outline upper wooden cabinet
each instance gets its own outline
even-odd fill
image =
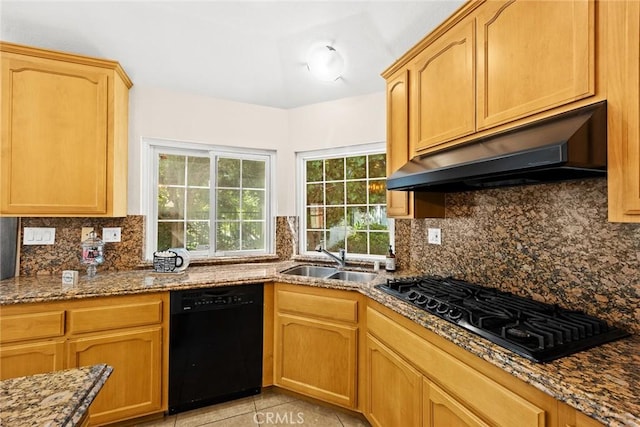
[[[410,141],[410,152],[417,152],[463,136],[469,135],[475,131],[475,39],[474,21],[468,18],[453,28],[422,51],[410,66],[411,74],[413,78],[411,111],[412,115],[411,127],[413,136]]]
[[[606,47],[605,52],[607,65],[608,143],[608,217],[611,222],[640,222],[640,1],[612,1],[607,3],[608,24],[606,28]]]
[[[640,222],[640,4],[634,0],[606,1],[594,0],[540,1],[512,0],[471,0],[382,73],[388,84],[388,158],[395,169],[401,158],[411,158],[447,148],[603,100],[607,100],[608,152],[608,217],[611,222]],[[391,195],[389,216],[413,218],[411,195]],[[402,93],[408,93],[407,117],[402,117],[398,111]],[[398,128],[402,122],[408,122],[409,132],[405,134]],[[400,77],[408,88],[399,89]],[[400,208],[402,200],[407,200],[404,213]]]
[[[128,91],[132,83],[117,62],[103,60],[0,42],[2,64],[1,69],[2,110],[1,115],[1,178],[0,214],[14,216],[125,216],[127,203],[128,109]]]
[[[477,129],[481,130],[594,95],[595,91],[595,17],[593,0],[552,1],[532,1],[508,0],[487,2],[477,9],[477,50],[478,54],[477,85]]]
[[[509,123],[596,95],[596,72],[595,45],[596,33],[594,0],[577,0],[554,2],[517,0],[471,1],[407,54],[401,69],[408,70],[410,85],[410,123],[409,156],[412,157],[463,142],[475,133]],[[396,73],[399,66],[395,65],[389,70]],[[398,74],[384,74],[389,79]]]
[[[410,97],[409,72],[403,69],[387,80],[387,150],[386,163],[388,176],[402,167],[410,159],[409,140],[409,101]],[[417,193],[402,191],[387,191],[387,216],[397,218],[411,218],[444,217],[444,195],[431,193]]]

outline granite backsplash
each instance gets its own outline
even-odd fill
[[[105,262],[98,267],[98,271],[110,271],[134,269],[143,266],[145,216],[131,215],[123,218],[36,218],[26,217],[21,219],[20,233],[27,227],[56,227],[55,245],[37,245],[29,246],[21,245],[20,268],[20,275],[26,276],[59,274],[64,270],[80,270],[82,275],[87,268],[81,264],[81,227],[94,227],[100,236],[103,227],[121,227],[121,242],[115,243],[104,243]],[[297,238],[297,217],[276,217],[276,255],[279,260],[289,260],[295,253]]]
[[[98,235],[102,235],[102,227],[121,227],[121,242],[104,244],[105,263],[98,267],[98,271],[133,269],[140,265],[143,257],[144,237],[144,216],[136,215],[131,215],[123,218],[43,218],[27,217],[21,218],[20,240],[25,227],[52,227],[56,228],[55,245],[20,245],[20,275],[60,274],[64,270],[80,270],[82,275],[87,268],[81,262],[81,227],[93,227]]]
[[[399,269],[426,274],[449,276],[497,288],[571,309],[579,309],[636,333],[640,331],[640,224],[608,223],[607,218],[607,193],[606,178],[579,181],[446,194],[446,219],[396,220],[395,243]],[[434,227],[442,229],[442,246],[427,244],[427,229]]]

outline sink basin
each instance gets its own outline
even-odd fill
[[[378,274],[357,271],[339,270],[337,268],[331,267],[312,265],[300,265],[289,269],[282,272],[282,274],[302,276],[325,279],[334,279],[355,282],[367,282],[376,279]]]
[[[337,269],[332,267],[317,266],[311,265],[300,265],[302,266],[297,266],[282,272],[284,274],[312,277],[321,278],[325,278],[331,275],[337,271]]]
[[[377,274],[372,273],[349,271],[338,271],[325,278],[330,279],[334,279],[347,281],[358,282],[368,282],[377,278]]]

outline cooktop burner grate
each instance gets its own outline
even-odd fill
[[[606,322],[578,311],[573,311],[518,296],[513,294],[451,278],[442,278],[431,276],[388,279],[386,284],[377,285],[380,290],[466,329],[529,359],[538,362],[546,362],[630,335],[626,331],[609,326]]]

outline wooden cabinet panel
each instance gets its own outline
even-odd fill
[[[98,307],[71,309],[68,312],[68,317],[69,333],[76,334],[147,325],[158,323],[162,322],[163,314],[163,302],[159,300],[154,301],[131,303],[119,305],[111,305]]]
[[[55,371],[60,370],[64,368],[64,340],[54,340],[50,341],[38,342],[24,344],[4,345],[0,348],[0,380]]]
[[[423,425],[426,427],[438,427],[442,426],[455,427],[486,427],[490,426],[478,417],[461,403],[438,387],[425,379],[423,385],[423,397],[424,421]]]
[[[418,55],[410,69],[413,77],[411,111],[411,150],[412,156],[423,150],[472,133],[475,129],[475,32],[473,20],[467,20],[460,23],[442,36]]]
[[[478,33],[478,109],[477,126],[480,130],[591,96],[595,94],[595,17],[593,0],[549,1],[504,0],[487,2],[478,9],[477,19]]]
[[[559,402],[558,405],[558,427],[602,427],[602,424],[595,420],[569,406],[566,404]]]
[[[0,197],[0,213],[5,215],[24,216],[125,216],[126,212],[128,89],[132,84],[116,62],[108,61],[0,42],[2,59],[1,78],[2,97],[1,112],[1,180],[3,191]]]
[[[92,405],[90,420],[92,425],[109,423],[159,413],[166,409],[168,389],[163,377],[168,371],[168,292],[159,293],[110,297],[90,298],[81,300],[26,304],[16,304],[4,307],[0,313],[0,322],[3,337],[23,340],[0,345],[0,375],[2,379],[94,364],[105,363],[115,368],[113,373]]]
[[[387,91],[386,95],[387,111],[387,148],[386,161],[387,177],[402,167],[409,159],[409,70],[401,70],[397,75],[387,79]],[[387,215],[391,217],[405,217],[411,215],[410,204],[413,193],[404,191],[387,191]]]
[[[332,403],[351,408],[356,407],[357,327],[337,324],[309,318],[285,315],[278,313],[275,324],[275,381],[277,385]]]
[[[409,101],[410,93],[409,70],[401,70],[397,74],[387,80],[387,150],[386,161],[388,177],[407,163],[410,159],[409,136]],[[395,218],[421,218],[432,217],[443,218],[445,213],[445,202],[443,194],[431,193],[418,193],[403,191],[387,191],[387,216]]]
[[[285,388],[349,408],[356,408],[357,403],[358,329],[360,298],[359,294],[346,291],[300,286],[277,283],[274,288],[274,383]]]
[[[606,55],[607,69],[608,152],[608,219],[613,222],[640,222],[640,41],[640,3],[636,1],[607,2],[607,14],[608,18]]]
[[[3,181],[2,211],[6,213],[19,213],[27,211],[35,213],[57,213],[70,212],[102,214],[106,212],[107,96],[107,76],[91,67],[63,64],[53,61],[29,61],[3,55],[3,74],[2,85],[6,110],[3,114],[3,127],[7,128],[8,138],[3,139],[3,167],[7,181]],[[93,161],[77,162],[78,158],[89,159]]]
[[[433,381],[451,392],[455,391],[455,396],[468,407],[497,425],[512,425],[538,427],[544,427],[546,414],[544,410],[532,404],[500,384],[412,332],[399,325],[389,318],[368,306],[367,311],[367,325],[369,333],[405,357],[411,364],[424,373]]]
[[[316,295],[278,289],[277,291],[278,311],[306,315],[321,319],[353,323],[357,323],[358,307],[358,301],[325,295]]]
[[[37,313],[27,313],[8,316],[2,316],[0,319],[0,342],[7,342],[29,340],[63,336],[64,334],[64,310],[58,310],[54,311]]]
[[[162,328],[158,327],[141,330],[130,330],[113,333],[96,334],[79,338],[70,339],[67,344],[68,367],[75,367],[105,363],[115,368],[112,374],[92,404],[90,411],[90,424],[103,424],[156,412],[162,410]]]
[[[419,427],[422,422],[421,398],[422,374],[415,369],[374,337],[367,334],[366,362],[367,392],[365,409],[367,418],[374,426],[381,427],[397,426],[410,427]]]

